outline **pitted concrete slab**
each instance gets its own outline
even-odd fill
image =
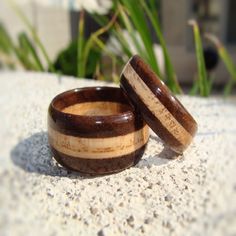
[[[159,138],[152,133],[145,155],[138,165],[117,174],[99,177],[82,176],[74,172],[70,172],[59,166],[51,156],[47,142],[47,109],[50,101],[58,93],[72,88],[88,86],[107,85],[103,82],[98,82],[91,80],[79,80],[48,74],[23,73],[0,73],[0,139],[1,143],[0,156],[0,235],[126,235],[232,235],[236,234],[236,139],[236,99],[209,98],[207,99],[184,96],[178,97],[193,115],[199,123],[199,130],[194,142],[183,155],[178,157],[163,146]]]

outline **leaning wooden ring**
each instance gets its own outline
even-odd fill
[[[48,134],[50,146],[56,160],[62,165],[70,169],[85,173],[96,174],[106,174],[120,171],[137,163],[144,152],[149,136],[149,129],[139,113],[134,111],[130,105],[125,95],[120,88],[102,87],[90,87],[71,90],[58,95],[52,101],[49,107],[48,114]]]
[[[135,55],[129,61],[124,68],[121,77],[121,88],[125,91],[131,102],[141,113],[144,119],[156,134],[173,150],[178,153],[182,153],[190,144],[197,130],[197,124],[193,117],[189,113],[174,95],[170,91],[167,87],[150,68],[139,56]]]

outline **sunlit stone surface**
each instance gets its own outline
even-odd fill
[[[77,87],[102,85],[106,83],[89,80],[78,80],[47,74],[23,73],[0,73],[0,145],[0,235],[121,235],[171,235],[232,235],[236,233],[236,180],[235,176],[236,164],[236,121],[236,104],[235,97],[224,101],[220,98],[211,98],[207,99],[184,96],[179,98],[199,123],[199,131],[191,145],[183,155],[173,160],[166,158],[175,157],[172,153],[164,148],[158,137],[152,133],[145,155],[138,165],[117,174],[94,178],[67,171],[56,163],[51,157],[47,141],[46,125],[48,104],[55,95],[62,91]]]

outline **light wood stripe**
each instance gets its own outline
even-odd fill
[[[161,123],[182,145],[186,145],[190,143],[193,137],[191,135],[175,118],[161,102],[153,93],[140,77],[129,63],[128,63],[124,69],[123,74],[128,82],[135,92],[141,99],[150,111]]]
[[[48,127],[49,138],[49,142],[53,148],[60,152],[70,156],[82,158],[97,159],[113,158],[129,154],[135,151],[140,148],[147,143],[149,136],[149,129],[146,124],[142,129],[125,135],[115,137],[103,138],[83,138],[66,135],[59,132],[50,127]]]

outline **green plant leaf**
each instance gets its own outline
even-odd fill
[[[124,53],[130,58],[132,55],[132,51],[131,53],[130,47],[126,39],[125,38],[121,28],[119,24],[115,24],[115,29],[113,33],[114,33],[114,34],[117,38],[121,46]]]
[[[159,22],[158,17],[156,18],[154,11],[155,10],[151,11],[145,1],[141,1],[143,7],[153,26],[156,34],[159,39],[161,46],[163,51],[165,64],[166,82],[168,86],[174,93],[178,93],[182,92],[182,91],[177,80],[175,72],[172,64],[170,58],[165,41],[163,35],[161,31],[160,23]]]
[[[125,38],[121,27],[119,23],[115,21],[114,26],[115,27],[111,27],[109,31],[110,35],[116,38],[120,44],[124,53],[129,57],[133,56],[132,55],[132,51],[131,53],[130,47]],[[109,20],[107,16],[94,14],[95,15],[92,15],[93,18],[102,28],[105,24],[106,26],[109,22]]]
[[[145,4],[148,4],[149,2],[150,8],[149,6],[151,13],[152,11],[152,14],[154,18],[158,18],[158,11],[156,10],[160,9],[160,1],[158,0],[150,0]]]
[[[80,13],[79,21],[78,36],[78,47],[77,60],[77,77],[82,78],[85,76],[85,70],[84,61],[84,40],[85,42],[84,35],[84,24],[85,12],[83,9]]]
[[[226,96],[226,97],[230,95],[232,91],[232,90],[236,83],[234,79],[233,81],[232,78],[226,85],[224,88],[224,96]]]
[[[146,59],[148,59],[147,55],[145,51],[142,47],[142,46],[138,40],[137,37],[138,32],[136,31],[135,30],[132,23],[131,22],[129,18],[124,10],[123,6],[119,5],[119,8],[121,19],[131,38],[135,47],[137,50],[138,54],[143,56]]]
[[[13,57],[14,53],[15,53],[13,41],[4,26],[0,22],[0,60],[2,65],[6,65],[8,68],[13,69],[14,69],[15,65],[20,63],[17,59]]]
[[[215,77],[211,75],[211,77],[209,74],[208,79],[208,94],[210,94],[212,90],[214,81],[215,81]]]
[[[27,54],[30,59],[34,65],[34,69],[38,71],[44,71],[44,69],[39,57],[33,45],[29,39],[26,33],[21,33],[18,37],[20,45],[24,50],[24,53]]]
[[[0,26],[0,50],[4,53],[9,55],[12,52],[14,47],[13,48],[13,43],[11,38],[4,26],[1,23]]]
[[[70,75],[76,77],[77,77],[77,69],[78,63],[77,65],[78,40],[74,40],[69,44],[67,48],[61,51],[58,55],[54,63],[54,65],[55,69],[65,75]],[[88,57],[88,63],[86,64],[84,77],[87,78],[93,78],[95,73],[97,63],[101,60],[101,51],[97,48],[93,47],[90,51]]]
[[[199,81],[197,80],[195,80],[191,89],[189,93],[189,94],[193,96],[193,95],[197,95],[199,91]]]
[[[55,68],[54,68],[52,63],[45,48],[38,35],[35,29],[31,24],[27,17],[26,16],[22,11],[19,6],[18,6],[14,0],[7,0],[10,4],[12,8],[15,12],[16,14],[22,21],[28,29],[31,34],[32,38],[41,51],[48,65],[49,71],[54,72],[55,72]]]
[[[203,51],[202,43],[201,39],[198,25],[196,21],[194,20],[190,20],[189,23],[193,28],[195,43],[196,53],[198,68],[198,75],[199,87],[200,95],[203,96],[209,96],[209,87],[207,77],[207,73],[206,68]]]
[[[27,70],[36,70],[35,66],[34,65],[30,60],[28,55],[28,51],[26,51],[23,47],[19,46],[20,47],[15,47],[14,51],[17,58],[20,62],[23,67]]]
[[[139,1],[133,0],[125,1],[127,0],[121,0],[121,1],[127,10],[129,14],[129,16],[138,32],[139,33],[142,40],[148,56],[147,61],[155,72],[156,72],[158,76],[162,77],[157,61],[155,55],[153,48],[153,43],[151,37],[150,32],[148,28],[144,13],[144,12]]]
[[[114,24],[116,20],[118,13],[119,12],[116,12],[108,23],[108,24],[103,27],[102,27],[92,34],[85,44],[84,43],[83,56],[84,54],[83,58],[84,68],[86,68],[89,56],[89,54],[91,51],[95,46],[96,45],[100,50],[104,52],[112,58],[114,58],[116,57],[113,53],[108,50],[105,44],[99,37],[100,36],[109,30]]]
[[[228,51],[227,50],[216,36],[208,33],[209,34],[205,34],[205,37],[212,42],[215,46],[221,59],[223,62],[231,78],[231,79],[227,84],[225,87],[224,92],[225,95],[229,95],[230,94],[232,89],[236,82],[236,67]]]

